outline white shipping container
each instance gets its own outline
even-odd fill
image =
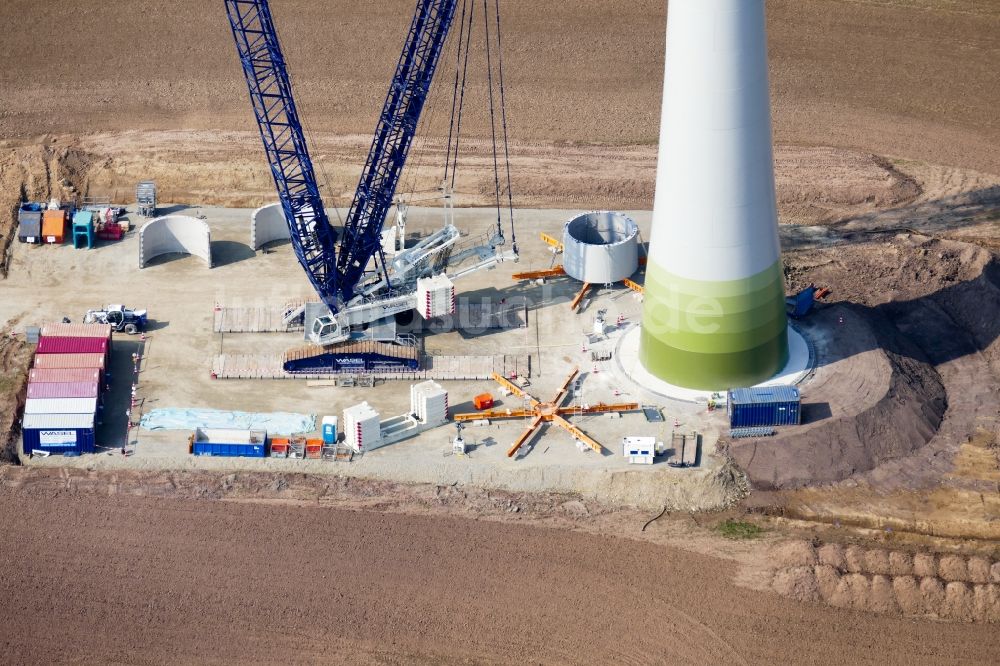
[[[364,402],[344,409],[344,428],[345,442],[356,451],[361,452],[377,446],[381,439],[380,415],[366,402]]]
[[[411,413],[422,423],[437,423],[448,420],[448,392],[437,383],[430,380],[411,385]]]
[[[417,310],[424,319],[429,319],[455,313],[455,290],[453,282],[443,273],[432,277],[418,279],[417,286]]]
[[[88,414],[25,414],[22,425],[24,429],[89,429],[94,427],[95,418],[93,413]]]
[[[26,399],[24,414],[88,414],[92,415],[96,412],[97,398],[46,398],[44,399]]]

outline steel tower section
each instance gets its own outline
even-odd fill
[[[258,126],[284,215],[291,231],[291,240],[295,253],[320,297],[335,313],[339,305],[339,277],[336,267],[336,232],[330,224],[323,205],[294,100],[285,63],[267,0],[224,0]]]
[[[648,257],[639,359],[648,372],[671,384],[694,389],[719,390],[757,384],[779,372],[788,359],[787,327],[775,197],[764,0],[671,0],[668,10],[664,90],[653,219]]]
[[[350,299],[368,264],[381,248],[380,236],[385,218],[392,203],[401,173],[415,133],[446,38],[454,17],[457,0],[418,0],[416,11],[376,128],[372,144],[344,228],[337,264],[342,294],[345,301]]]

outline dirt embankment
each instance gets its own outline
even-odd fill
[[[924,190],[914,177],[899,170],[890,160],[874,154],[849,151],[834,148],[785,146],[775,150],[775,168],[776,190],[782,223],[821,224],[838,221],[912,202]]]
[[[816,315],[816,325],[823,327],[849,326],[855,336],[854,341],[847,339],[848,331],[839,331],[844,346],[837,351],[848,354],[866,351],[861,347],[850,348],[851,342],[871,342],[882,350],[890,370],[888,389],[879,400],[859,414],[850,414],[806,424],[798,428],[784,428],[775,436],[762,439],[724,441],[736,463],[745,470],[755,488],[766,490],[797,487],[842,480],[856,473],[869,470],[886,461],[908,455],[926,444],[936,433],[947,407],[946,391],[938,374],[920,351],[895,329],[888,318],[853,307]],[[808,388],[804,400],[806,412],[820,406],[809,402]],[[839,324],[841,317],[858,320],[847,324]]]
[[[758,489],[782,489],[841,480],[891,461],[903,459],[937,438],[952,448],[984,424],[976,421],[974,410],[984,406],[1000,367],[1000,262],[989,251],[970,244],[906,235],[890,240],[790,254],[786,258],[790,291],[812,284],[831,286],[836,305],[812,314],[808,325],[835,338],[820,354],[819,365],[833,363],[873,348],[880,350],[892,371],[884,395],[860,413],[807,419],[802,427],[783,429],[776,437],[724,443]],[[973,400],[967,381],[987,386],[984,400]],[[810,403],[808,384],[803,403]],[[949,428],[941,431],[947,416]]]
[[[872,612],[970,622],[1000,623],[1000,562],[985,557],[900,551],[829,543],[818,546],[806,541],[789,541],[773,548],[769,569],[763,573],[764,586],[778,593],[800,601],[821,602],[834,606]]]
[[[23,335],[11,335],[10,329],[2,329],[0,333],[0,463],[12,463],[17,461],[17,435],[19,431],[17,424],[17,417],[24,404],[29,366],[33,348],[25,342]]]

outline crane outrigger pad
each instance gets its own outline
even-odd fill
[[[282,357],[284,372],[295,374],[332,374],[348,372],[384,372],[417,371],[420,366],[421,351],[419,347],[367,340],[326,346],[308,345],[289,350]]]

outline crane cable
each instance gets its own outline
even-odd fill
[[[510,221],[512,249],[516,255],[516,236],[514,222],[512,190],[508,137],[508,129],[506,113],[505,92],[503,72],[503,61],[501,37],[501,24],[499,4],[499,0],[494,0],[496,12],[496,25],[498,60],[498,70],[500,101],[503,135],[504,156],[506,173],[508,206]]]
[[[458,110],[455,125],[456,129],[455,133],[454,156],[452,164],[451,184],[451,188],[454,192],[459,151],[459,145],[464,108],[464,101],[466,86],[470,47],[474,23],[474,7],[469,13],[469,22],[465,37],[466,37],[463,60],[461,85],[456,91],[459,96]],[[446,160],[452,159],[450,154],[446,156]]]
[[[460,22],[460,30],[456,52],[456,63],[455,76],[448,136],[446,147],[446,155],[445,159],[443,183],[448,183],[448,178],[453,132],[455,129],[455,118],[456,104],[458,100],[458,88],[463,52],[463,42],[465,30],[465,20],[467,9],[467,0],[463,0]]]
[[[494,170],[495,191],[497,214],[497,233],[502,237],[503,233],[501,217],[500,185],[497,149],[496,126],[493,81],[493,73],[491,53],[492,47],[490,36],[488,5],[487,0],[483,0],[484,20],[485,25],[487,78],[489,93],[489,100]]]

